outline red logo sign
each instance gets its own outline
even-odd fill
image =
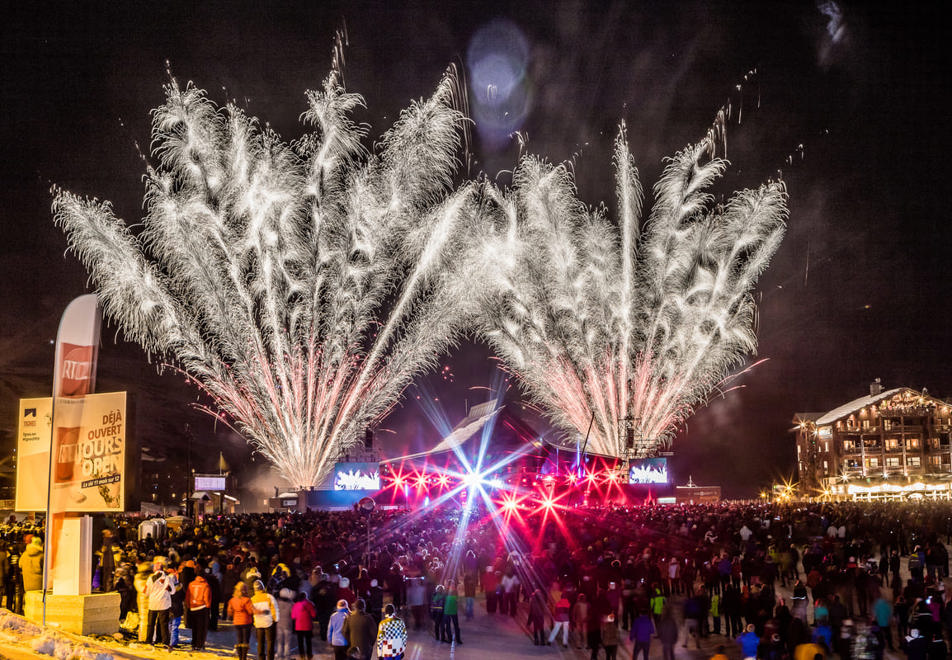
[[[80,396],[90,393],[90,379],[93,367],[93,346],[78,346],[63,342],[61,353],[61,362],[58,366],[60,377],[60,396]]]

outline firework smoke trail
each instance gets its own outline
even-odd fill
[[[469,279],[459,272],[475,263],[460,254],[478,228],[473,184],[451,189],[463,133],[463,116],[455,109],[458,95],[454,72],[448,72],[431,98],[412,103],[371,153],[362,144],[369,130],[350,119],[364,99],[346,91],[336,66],[317,90],[307,92],[308,108],[301,118],[314,130],[289,143],[232,104],[219,108],[190,83],[183,89],[173,77],[166,89],[167,103],[153,111],[153,164],[147,168],[143,229],[136,234],[114,214],[110,204],[55,189],[54,216],[68,236],[70,249],[87,265],[105,309],[129,338],[186,372],[293,486],[314,486],[328,473],[339,454],[390,410],[407,384],[448,346],[471,297]]]
[[[552,165],[530,155],[522,159],[506,191],[484,182],[485,213],[493,215],[493,230],[481,245],[485,260],[492,262],[497,278],[488,282],[482,300],[482,332],[534,400],[572,439],[582,439],[594,418],[589,447],[594,452],[625,457],[627,436],[634,435],[636,453],[647,456],[669,442],[678,426],[756,346],[754,304],[750,292],[782,240],[787,212],[785,186],[779,181],[735,193],[725,204],[715,205],[708,189],[723,173],[728,163],[714,155],[724,139],[718,130],[669,159],[654,192],[655,201],[648,222],[642,227],[642,189],[622,125],[614,146],[618,222],[608,221],[604,207],[589,209],[578,200],[573,178],[565,165]]]

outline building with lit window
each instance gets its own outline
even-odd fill
[[[919,391],[905,387],[883,390],[878,379],[870,387],[870,393],[825,413],[797,413],[794,419],[797,436],[797,456],[800,488],[805,495],[841,499],[952,499],[952,444],[950,440],[950,403],[930,396],[926,390]]]

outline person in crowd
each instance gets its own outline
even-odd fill
[[[437,585],[430,601],[430,613],[434,626],[434,638],[440,641],[447,641],[443,635],[443,622],[444,608],[446,597],[444,585]]]
[[[330,581],[330,576],[322,571],[319,575],[315,585],[310,589],[310,600],[313,605],[316,612],[316,620],[319,627],[318,634],[322,640],[326,637],[328,622],[331,616],[335,611],[337,602],[335,585]]]
[[[464,615],[466,621],[471,621],[474,617],[476,591],[477,589],[477,576],[478,574],[476,570],[469,570],[463,575]],[[468,553],[475,555],[471,549]]]
[[[661,586],[655,583],[652,589],[652,594],[649,603],[650,609],[655,622],[656,626],[659,624],[662,612],[664,611],[667,601],[666,597],[662,592]]]
[[[602,645],[602,637],[601,637],[603,618],[607,609],[607,604],[600,601],[596,596],[592,601],[588,610],[588,617],[585,623],[586,647],[590,650],[592,660],[596,660],[600,649]]]
[[[443,607],[442,627],[441,638],[444,642],[454,642],[457,644],[462,645],[460,634],[459,620],[458,613],[459,602],[457,590],[455,584],[450,584],[447,590]]]
[[[107,592],[113,591],[117,561],[116,562],[117,549],[114,545],[114,538],[112,530],[107,528],[102,531],[103,540],[100,548],[96,553],[99,565],[100,585],[101,592]]]
[[[344,632],[344,624],[350,615],[349,605],[346,600],[342,599],[338,601],[336,610],[331,616],[327,627],[326,638],[327,642],[332,646],[335,660],[347,660],[348,651],[350,644]]]
[[[793,660],[824,660],[826,651],[822,646],[808,639],[806,639],[797,644],[794,649]]]
[[[43,589],[43,563],[44,551],[42,539],[38,536],[33,536],[19,560],[20,572],[22,580],[22,588],[23,592],[32,591],[37,591]],[[17,609],[22,611],[22,605]]]
[[[356,610],[344,620],[342,631],[343,635],[349,642],[348,655],[356,660],[370,660],[373,651],[376,638],[377,625],[373,618],[366,611],[366,604],[364,600],[359,598],[356,602]]]
[[[172,607],[172,595],[176,589],[176,584],[172,576],[166,574],[166,558],[160,556],[153,559],[153,571],[145,583],[144,590],[148,607],[148,614],[146,642],[155,645],[170,647],[170,615]]]
[[[256,580],[253,585],[254,592],[251,598],[251,604],[253,612],[253,623],[256,639],[258,660],[274,660],[276,652],[276,625],[279,620],[279,613],[276,598],[265,590],[265,586],[261,580]]]
[[[143,561],[138,564],[137,571],[134,577],[133,585],[137,593],[137,606],[136,610],[139,616],[138,641],[143,643],[147,641],[148,629],[148,613],[149,609],[148,605],[149,601],[148,594],[146,590],[147,582],[152,573],[152,565],[147,561]]]
[[[663,660],[674,660],[675,653],[675,649],[679,636],[679,628],[672,608],[668,605],[663,611],[658,622],[657,629],[657,635],[662,647],[662,656]]]
[[[895,652],[892,636],[893,606],[881,591],[873,606],[873,617],[877,627],[881,647],[887,647],[891,652]],[[946,605],[945,611],[949,613],[950,607]]]
[[[406,588],[407,603],[413,618],[415,632],[422,629],[424,623],[426,607],[426,588],[424,578],[420,577],[416,577],[408,579],[408,584]]]
[[[482,585],[486,598],[486,608],[488,614],[495,614],[499,605],[499,592],[501,576],[500,572],[494,570],[493,565],[488,565],[485,572],[482,577]]]
[[[21,545],[12,539],[7,545],[6,554],[3,564],[5,568],[5,574],[3,586],[3,592],[5,596],[7,609],[17,614],[23,614],[24,587],[22,570],[20,564],[22,553]]]
[[[7,550],[8,545],[5,540],[0,539],[0,606],[3,606],[4,598],[10,571],[10,561],[9,554]],[[12,599],[7,597],[7,608],[12,610],[11,603]]]
[[[917,628],[912,628],[904,641],[904,646],[906,654],[907,660],[927,660],[930,645],[929,641],[925,636],[921,635]]]
[[[137,620],[138,614],[136,607],[136,591],[133,584],[133,576],[131,575],[129,566],[121,566],[116,569],[116,574],[114,580],[114,590],[120,594],[120,622],[126,621],[130,613],[134,613]]]
[[[315,607],[307,598],[303,592],[298,592],[294,597],[294,603],[291,609],[291,617],[297,641],[298,660],[313,660],[313,627],[317,613]]]
[[[295,591],[283,585],[279,590],[276,600],[277,605],[276,638],[275,647],[277,660],[291,660],[291,650],[295,635],[295,627],[291,612],[294,604]],[[287,576],[281,584],[290,584]]]
[[[376,650],[378,660],[390,659],[395,660],[402,660],[407,647],[408,637],[407,630],[404,622],[396,616],[396,611],[393,603],[388,603],[383,610],[384,616],[377,628]]]
[[[217,631],[220,611],[223,597],[221,581],[214,571],[210,566],[205,566],[201,572],[202,576],[210,588],[211,604],[209,614],[208,631]]]
[[[555,602],[553,612],[553,627],[547,641],[550,646],[556,638],[561,630],[562,635],[562,649],[568,648],[569,640],[569,633],[571,609],[571,605],[565,593],[560,593],[557,601]]]
[[[634,642],[632,653],[632,660],[637,660],[639,652],[643,653],[643,660],[648,660],[649,656],[651,641],[656,631],[653,621],[646,610],[640,610],[631,627],[629,635],[629,640]]]
[[[502,576],[500,583],[502,590],[502,603],[500,609],[500,613],[515,617],[517,612],[518,596],[521,585],[519,578],[513,569],[511,569]]]
[[[212,600],[211,589],[204,577],[201,573],[191,581],[186,590],[186,600],[185,605],[188,612],[187,621],[191,631],[191,648],[195,651],[204,650],[206,642],[209,618],[212,607]]]
[[[700,593],[695,593],[686,599],[684,606],[684,640],[682,646],[686,648],[693,637],[697,649],[700,649],[700,622],[703,616],[703,606]]]
[[[169,621],[168,625],[169,631],[169,646],[173,649],[177,648],[179,641],[179,635],[185,611],[185,589],[182,582],[179,578],[179,574],[174,567],[168,567],[167,572],[169,579],[174,583],[175,587],[171,595],[171,606],[169,612]]]
[[[382,619],[382,614],[384,603],[384,591],[377,579],[373,577],[370,581],[366,599],[368,611],[378,625]]]
[[[351,588],[350,578],[345,577],[340,577],[336,596],[338,600],[345,600],[350,604],[355,604],[357,599],[357,595]]]
[[[240,573],[240,579],[245,585],[248,593],[252,595],[254,588],[254,582],[262,579],[262,575],[258,567],[256,558],[252,555],[247,557],[244,562],[244,567]]]
[[[610,610],[602,619],[600,634],[600,641],[605,650],[606,660],[616,660],[620,636],[615,613]],[[593,649],[592,654],[592,660],[597,660],[598,654],[598,649]]]
[[[251,628],[253,623],[254,611],[247,587],[244,582],[240,581],[235,584],[232,597],[227,604],[227,618],[232,621],[236,637],[236,652],[239,660],[247,660],[250,643]]]
[[[740,647],[741,653],[741,657],[745,659],[750,658],[757,658],[757,651],[760,643],[760,639],[755,630],[755,624],[751,623],[747,625],[744,633],[737,637],[737,642]]]
[[[709,631],[716,635],[720,635],[721,629],[721,595],[715,592],[710,594],[709,603],[709,610],[711,625]]]
[[[541,589],[536,589],[530,597],[529,601],[527,625],[534,645],[545,645],[545,625],[546,607],[544,594]]]
[[[577,649],[581,649],[586,639],[590,609],[587,597],[584,593],[580,593],[571,611],[572,631],[575,637]]]

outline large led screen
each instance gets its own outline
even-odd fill
[[[334,490],[358,490],[375,491],[380,490],[379,464],[371,462],[340,462],[335,465]]]
[[[629,484],[668,484],[669,480],[667,464],[667,458],[649,458],[631,461],[629,469]]]

